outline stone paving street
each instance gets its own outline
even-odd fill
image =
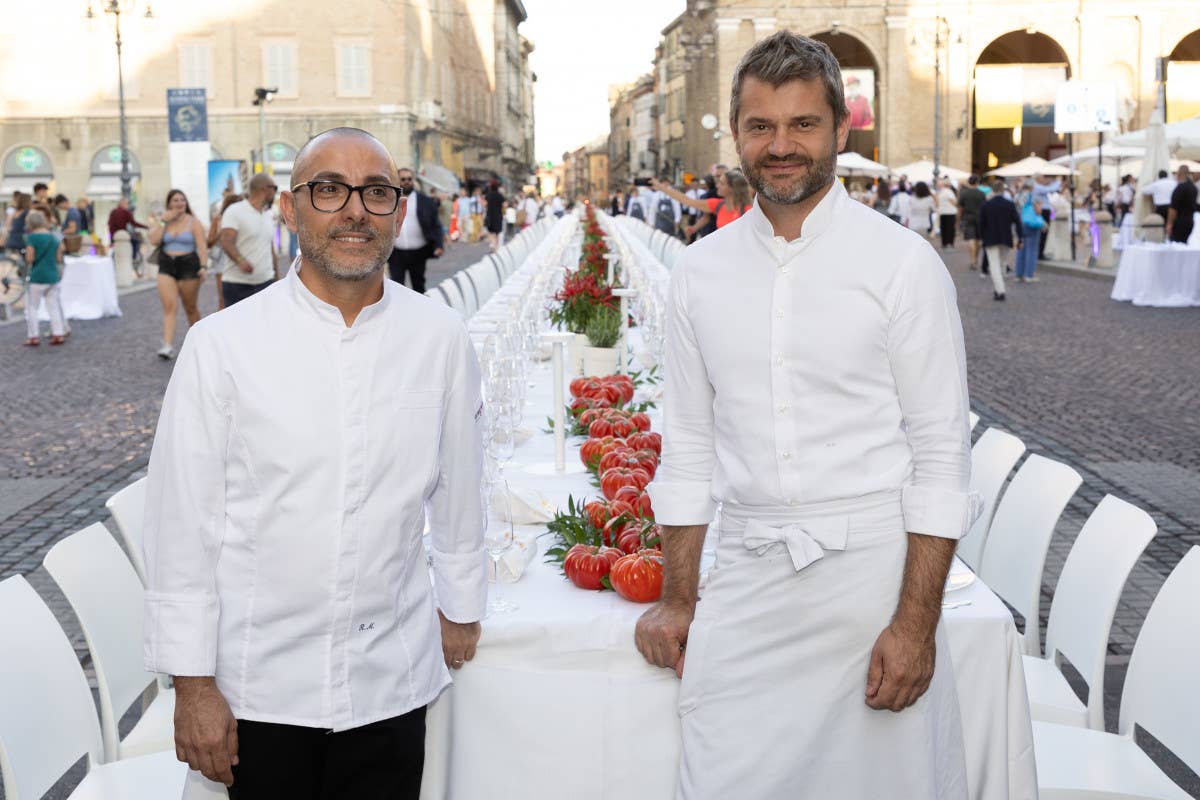
[[[1131,577],[1116,618],[1109,650],[1108,707],[1114,717],[1128,657],[1145,613],[1164,578],[1189,547],[1200,543],[1200,309],[1149,309],[1109,300],[1111,281],[1041,269],[1037,284],[1010,284],[1007,302],[993,302],[990,283],[967,271],[965,247],[945,254],[957,285],[966,338],[972,405],[982,418],[976,434],[994,425],[1020,436],[1030,450],[1073,465],[1085,479],[1066,511],[1051,546],[1043,589],[1042,626],[1063,560],[1085,518],[1108,492],[1150,511],[1160,530]],[[0,578],[24,573],[53,604],[86,663],[86,650],[68,609],[39,565],[48,548],[62,536],[107,516],[103,503],[109,495],[144,473],[160,402],[172,365],[155,358],[160,309],[155,292],[142,290],[122,296],[123,318],[73,323],[73,335],[64,348],[22,348],[23,324],[0,324]],[[459,245],[439,262],[431,262],[429,285],[482,256],[483,246]],[[1171,772],[1198,798],[1200,781],[1183,771]],[[204,286],[202,311],[215,308],[211,286]]]

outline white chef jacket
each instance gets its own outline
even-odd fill
[[[961,538],[977,514],[978,498],[968,493],[970,454],[965,355],[954,286],[942,261],[923,238],[850,198],[837,181],[804,222],[801,237],[789,243],[776,235],[757,202],[749,213],[688,248],[673,271],[668,311],[663,460],[650,489],[658,522],[671,525],[708,524],[718,500],[769,512],[899,490],[906,531],[949,538]]]
[[[266,290],[190,328],[165,395],[149,466],[144,549],[147,572],[143,650],[146,670],[180,676],[214,675],[236,718],[341,730],[396,716],[428,703],[451,681],[442,657],[437,607],[453,622],[477,621],[485,610],[487,584],[481,496],[480,381],[475,356],[463,325],[449,309],[385,280],[382,300],[363,309],[349,328],[338,309],[313,296],[295,270]],[[428,504],[435,590],[421,539]]]
[[[1152,203],[1156,206],[1165,206],[1169,205],[1174,190],[1178,184],[1176,178],[1170,176],[1157,179],[1142,189],[1142,194],[1152,195]]]
[[[393,242],[394,249],[409,250],[417,250],[426,246],[427,242],[422,230],[418,216],[419,193],[415,191],[407,196],[405,216],[399,231]]]

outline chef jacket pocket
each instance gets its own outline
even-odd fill
[[[384,401],[387,411],[382,416],[381,438],[390,441],[392,446],[387,450],[394,454],[402,454],[399,459],[410,474],[435,476],[439,467],[438,451],[442,429],[444,394],[441,390],[397,391]]]
[[[713,600],[701,600],[697,603],[697,611],[689,629],[685,653],[684,668],[679,695],[679,716],[684,716],[693,711],[698,707],[706,692],[705,682],[707,673],[708,647],[712,633],[717,621],[713,608]],[[705,603],[709,604],[706,614]]]

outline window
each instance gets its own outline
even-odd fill
[[[277,88],[279,97],[296,97],[298,93],[297,64],[297,44],[292,41],[277,40],[264,42],[262,46],[263,72],[263,88]]]
[[[214,92],[212,62],[212,45],[208,42],[181,42],[178,47],[179,71],[179,86],[185,88],[206,88],[208,97],[212,97]]]
[[[368,40],[343,40],[337,43],[337,95],[347,97],[366,97],[371,95],[371,47]]]

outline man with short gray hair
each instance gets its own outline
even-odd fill
[[[850,198],[835,177],[836,157],[851,129],[838,63],[826,45],[783,30],[752,47],[735,72],[729,121],[744,173],[758,194],[753,209],[687,249],[673,272],[668,314],[663,462],[649,489],[663,534],[665,569],[662,599],[638,620],[635,643],[649,662],[680,673],[681,757],[678,798],[811,798],[961,800],[967,796],[964,751],[952,668],[941,616],[943,589],[956,544],[979,513],[979,498],[968,491],[970,456],[965,358],[954,284],[928,241]],[[698,571],[705,534],[721,503],[717,562],[698,601]]]

